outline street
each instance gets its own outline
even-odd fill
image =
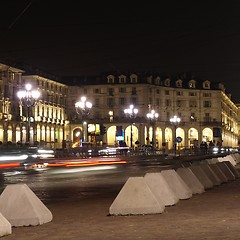
[[[62,159],[56,160],[47,167],[42,166],[38,167],[22,167],[7,169],[1,169],[0,180],[0,191],[1,193],[8,184],[24,183],[28,185],[43,202],[52,202],[69,198],[75,198],[77,199],[94,195],[102,194],[105,192],[118,192],[129,177],[136,176],[142,176],[147,172],[157,171],[171,167],[167,164],[161,164],[160,160],[146,157],[143,159],[128,160],[120,159],[117,157],[113,157],[109,158],[99,158],[64,160]]]

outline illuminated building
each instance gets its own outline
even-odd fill
[[[190,147],[199,146],[202,141],[208,142],[213,141],[215,145],[230,146],[234,147],[238,146],[239,130],[239,110],[236,104],[232,102],[230,95],[226,93],[224,85],[220,83],[214,83],[207,80],[203,81],[187,75],[171,77],[154,74],[118,74],[114,73],[93,77],[82,77],[63,79],[59,80],[38,72],[33,73],[4,64],[0,64],[0,140],[4,143],[10,141],[14,143],[19,141],[24,142],[26,133],[25,124],[26,119],[24,113],[20,111],[19,100],[16,93],[28,82],[41,92],[41,96],[32,110],[31,137],[32,142],[44,143],[60,149],[63,141],[74,142],[74,133],[82,123],[77,116],[75,104],[81,96],[86,96],[92,104],[92,109],[88,115],[87,140],[97,144],[116,145],[119,141],[132,142],[134,148],[138,144],[149,144],[149,140],[154,137],[153,141],[156,147],[160,148],[164,147],[169,149],[174,146],[175,136],[182,140],[177,147]],[[124,109],[132,103],[138,110],[138,114],[130,124],[124,113]],[[154,109],[159,115],[153,127],[145,114]],[[175,115],[182,119],[176,129],[168,120]],[[127,139],[131,136],[132,140]]]
[[[3,64],[0,64],[0,92],[1,96],[0,103],[0,142],[5,143],[10,142],[15,143],[19,142],[24,143],[27,141],[27,134],[26,123],[28,120],[26,116],[26,112],[21,108],[17,92],[23,88],[25,84],[29,83],[41,92],[41,96],[36,104],[31,107],[31,111],[30,119],[31,123],[30,136],[30,140],[31,144],[38,143],[48,144],[49,146],[60,147],[65,136],[65,128],[69,125],[67,125],[65,109],[67,90],[68,90],[67,86],[56,81],[51,80],[47,78],[36,75],[29,75],[25,76],[23,70]]]
[[[138,108],[138,115],[135,119],[133,127],[133,133],[134,139],[143,144],[149,143],[149,130],[151,127],[146,117],[146,113],[153,109],[160,113],[155,125],[155,138],[156,146],[160,148],[164,147],[168,148],[172,148],[174,140],[174,135],[182,140],[177,147],[190,147],[199,146],[202,141],[210,142],[211,140],[216,145],[237,147],[238,143],[238,106],[234,104],[222,83],[213,83],[207,80],[203,81],[185,75],[174,78],[148,74],[141,75],[133,74],[107,74],[100,77],[76,78],[74,80],[76,84],[68,88],[72,99],[80,95],[85,94],[90,99],[93,104],[93,108],[91,117],[94,122],[104,123],[107,129],[106,133],[102,138],[104,143],[112,145],[121,138],[119,131],[121,127],[123,139],[127,142],[126,136],[129,136],[130,126],[124,115],[123,109],[131,103]],[[176,134],[173,135],[174,127],[169,120],[174,115],[180,116],[181,120],[176,129]],[[110,110],[113,114],[111,121],[108,117]]]

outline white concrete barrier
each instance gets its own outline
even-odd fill
[[[236,169],[235,165],[234,167],[231,162],[227,161],[223,162],[225,163],[233,174],[234,174],[235,178],[239,178],[240,176],[240,172]]]
[[[161,173],[170,187],[175,193],[179,199],[188,199],[192,197],[192,191],[185,182],[177,173],[174,169],[171,169],[167,170],[162,170]]]
[[[232,155],[232,156],[235,160],[238,165],[240,162],[240,160],[239,153],[234,153],[230,155]]]
[[[181,163],[181,167],[188,167],[192,165],[192,163],[184,161]]]
[[[236,166],[236,161],[229,155],[222,157],[218,157],[218,161],[220,162],[227,161],[231,162],[233,166]]]
[[[12,232],[12,227],[8,220],[0,213],[0,237],[7,236],[5,235],[10,235]]]
[[[219,162],[217,157],[213,158],[207,160],[209,164],[214,164],[218,162]]]
[[[176,204],[179,200],[179,199],[176,194],[172,190],[165,179],[160,172],[156,173],[146,173],[144,177],[145,182],[146,182],[149,187],[151,191],[155,196],[158,201],[159,199],[162,204],[163,202],[165,206],[171,206]]]
[[[176,171],[179,175],[185,182],[192,191],[192,194],[200,194],[204,192],[205,192],[204,186],[202,184],[193,172],[188,168],[178,168]]]
[[[232,181],[236,179],[236,178],[235,176],[225,163],[225,161],[221,162],[216,163],[225,175],[227,177],[228,181]]]
[[[144,177],[130,177],[126,182],[111,205],[109,209],[109,215],[131,215],[148,214],[152,214],[161,213],[164,211],[165,207],[164,203],[160,203],[151,191],[144,179]]]
[[[213,183],[212,182],[208,177],[201,167],[200,165],[196,165],[189,167],[199,180],[201,182],[205,189],[209,189],[213,187]]]
[[[237,164],[240,163],[240,154],[238,153],[234,153],[233,155],[236,160]]]
[[[219,178],[210,167],[208,163],[204,163],[206,164],[200,164],[200,166],[212,182],[214,186],[220,185],[221,184],[221,180]]]
[[[231,155],[227,155],[229,156],[229,160],[235,168],[236,164],[237,166],[237,162],[234,156],[232,155],[234,154],[229,154]]]
[[[9,184],[4,190],[0,196],[0,211],[6,219],[10,222],[12,226],[16,227],[21,226],[31,226],[40,225],[51,221],[53,217],[51,212],[49,210],[43,203],[26,184]]]
[[[209,164],[209,166],[218,177],[220,179],[221,183],[225,183],[228,182],[228,178],[226,176],[222,171],[217,164],[218,163],[213,163],[215,164]]]

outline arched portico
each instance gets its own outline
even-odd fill
[[[131,144],[131,137],[132,139],[132,145],[134,149],[135,147],[135,143],[138,139],[138,128],[134,125],[130,126],[127,126],[125,130],[125,141],[128,147],[129,146],[130,148]],[[131,131],[132,129],[132,133],[131,135]]]

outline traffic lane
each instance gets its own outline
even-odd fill
[[[111,191],[118,186],[124,184],[124,183],[128,177],[125,173],[122,165],[109,168],[101,166],[89,167],[79,167],[65,168],[61,167],[53,168],[52,167],[40,170],[32,169],[14,169],[6,170],[0,174],[0,192],[2,192],[7,185],[10,184],[24,183],[28,185],[33,192],[44,202],[48,202],[61,200],[69,198],[73,198],[77,199],[93,195],[97,195],[102,193]]]
[[[26,183],[42,201],[47,202],[62,200],[70,198],[75,199],[87,198],[94,195],[98,195],[116,193],[120,190],[129,177],[143,176],[148,172],[152,172],[161,171],[162,169],[166,169],[166,166],[162,166],[158,164],[147,164],[143,165],[132,162],[129,162],[125,164],[118,164],[87,166],[78,166],[64,167],[59,165],[55,167],[51,166],[42,168],[32,168],[6,169],[1,173],[0,188],[1,192],[9,184]],[[146,162],[150,162],[147,159]]]

